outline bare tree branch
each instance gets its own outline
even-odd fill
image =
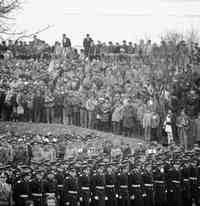
[[[24,38],[30,38],[43,32],[49,29],[55,25],[49,25],[31,34],[26,34],[18,37],[17,40],[17,41]]]
[[[8,31],[9,33],[11,27],[13,26],[9,24],[10,19],[11,20],[13,20],[16,18],[12,17],[11,18],[11,14],[20,8],[21,3],[20,1],[22,0],[0,0],[0,34],[7,34],[8,36]],[[14,33],[13,31],[12,33]]]
[[[2,32],[2,34],[11,36],[18,35],[22,35],[25,33],[23,32],[10,32],[7,30],[2,30],[4,31],[0,31],[0,35]]]
[[[20,4],[19,0],[1,0],[0,3],[0,14],[6,16],[8,16],[10,13],[19,8]]]

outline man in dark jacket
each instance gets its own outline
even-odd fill
[[[92,39],[89,34],[87,34],[85,40],[84,38],[83,45],[86,58],[87,57],[88,57],[89,52],[92,40]]]
[[[65,177],[64,184],[64,204],[66,205],[77,206],[79,204],[78,197],[78,178],[76,172],[76,170],[72,167],[73,168],[69,168],[69,174]]]
[[[96,54],[95,52],[96,59],[99,59],[100,61],[101,55],[101,49],[102,45],[100,41],[97,41],[96,48]]]
[[[3,116],[2,114],[4,109],[6,109],[4,107],[4,103],[6,95],[4,90],[0,90],[0,117],[3,121],[2,115]]]
[[[71,40],[65,35],[67,34],[63,34],[62,43],[63,47],[66,48],[71,48]]]
[[[34,120],[35,122],[39,122],[43,121],[44,102],[44,98],[42,96],[40,91],[37,91],[37,92],[33,100],[33,106],[34,116]]]
[[[90,61],[91,61],[96,58],[96,47],[93,41],[91,41],[90,44],[89,53],[89,57]]]
[[[123,122],[124,134],[125,136],[129,136],[130,137],[133,133],[135,131],[134,127],[135,129],[136,121],[136,111],[134,107],[131,103],[131,101],[132,100],[128,99],[124,102],[124,107],[122,113],[123,111]]]

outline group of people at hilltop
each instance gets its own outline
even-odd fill
[[[161,40],[160,44],[152,42],[150,39],[145,42],[142,38],[138,43],[128,42],[124,39],[121,43],[119,42],[113,43],[113,41],[106,42],[96,41],[87,33],[83,41],[82,49],[80,49],[80,53],[75,47],[74,49],[71,39],[64,33],[60,42],[56,41],[54,45],[50,45],[46,42],[40,39],[35,35],[33,37],[33,41],[26,42],[21,39],[14,40],[5,40],[1,41],[0,46],[0,55],[1,59],[9,57],[9,56],[20,59],[29,59],[33,58],[35,59],[46,58],[48,59],[55,55],[59,55],[64,53],[65,57],[66,55],[73,51],[78,56],[87,57],[91,59],[100,59],[109,54],[126,54],[132,55],[134,54],[143,57],[149,57],[151,56],[159,58],[168,55],[175,58],[180,55],[190,56],[190,61],[194,62],[198,64],[200,57],[200,50],[199,46],[197,42],[190,42],[189,45],[186,41],[182,40],[179,41],[174,44],[173,40]]]

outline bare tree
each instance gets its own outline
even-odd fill
[[[45,27],[40,29],[33,33],[28,33],[26,32],[17,34],[18,36],[17,40],[16,38],[17,41],[22,39],[31,38],[34,36],[35,36],[43,32],[48,30],[54,26],[55,25],[48,25]]]
[[[200,40],[200,36],[198,31],[193,28],[191,29],[190,30],[186,32],[185,37],[186,40],[189,45],[193,43],[199,43]]]
[[[47,30],[53,26],[54,25],[48,25],[43,28],[41,28],[38,30],[32,33],[30,33],[27,31],[26,30],[22,31],[13,30],[13,24],[15,24],[14,20],[15,20],[14,14],[21,9],[22,9],[23,0],[0,0],[0,39],[2,40],[7,37],[11,37],[12,36],[15,40],[19,40],[27,38],[30,38],[43,32]]]
[[[171,42],[175,44],[176,45],[181,41],[184,39],[184,35],[181,33],[174,31],[175,32],[171,31],[169,32],[168,32],[161,36],[161,40],[167,42]]]
[[[11,15],[19,9],[21,4],[20,0],[0,0],[0,33],[3,34],[12,34],[11,32],[10,20],[14,20],[13,16]]]

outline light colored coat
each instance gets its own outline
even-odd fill
[[[196,141],[200,141],[200,118],[199,118],[195,120],[195,139]]]
[[[112,116],[112,121],[115,122],[120,122],[121,121],[123,117],[123,113],[122,112],[123,106],[121,105],[122,106],[117,106],[114,110]]]
[[[146,112],[143,117],[143,128],[146,128],[151,127],[152,121],[152,112]]]

